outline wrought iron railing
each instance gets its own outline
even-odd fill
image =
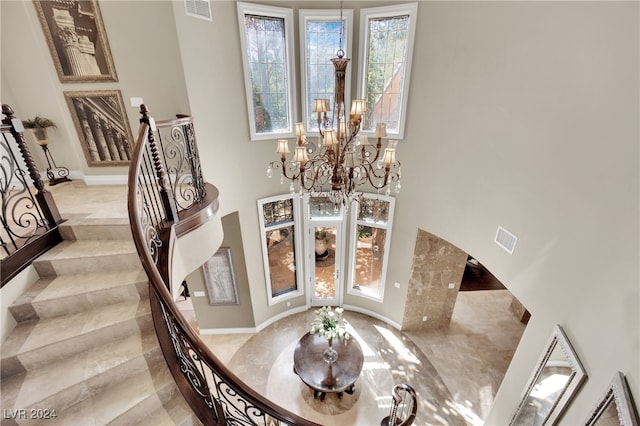
[[[417,410],[417,396],[415,390],[409,384],[396,384],[392,390],[392,399],[391,403],[390,414],[381,421],[381,426],[409,426],[413,424],[416,418]]]
[[[3,118],[1,128],[2,138],[0,142],[0,266],[0,282],[2,286],[12,279],[38,256],[62,241],[58,226],[62,220],[51,194],[46,189],[25,141],[23,125],[20,119],[14,116],[14,112],[9,105],[3,104],[2,109]],[[21,155],[22,163],[18,160]]]
[[[314,423],[277,406],[245,384],[222,364],[183,317],[171,295],[168,274],[170,258],[168,251],[171,236],[190,231],[215,214],[218,208],[218,191],[214,186],[203,181],[191,117],[180,116],[175,120],[156,122],[150,117],[147,108],[141,105],[141,124],[129,174],[128,205],[131,228],[138,253],[150,281],[150,298],[155,327],[164,356],[176,382],[186,400],[202,422],[207,425],[316,425]]]

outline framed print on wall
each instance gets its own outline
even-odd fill
[[[127,166],[130,161],[135,142],[132,135],[121,94],[119,90],[106,90],[102,91],[85,91],[63,92],[74,122],[79,139],[87,162],[89,166]]]
[[[231,256],[231,249],[228,247],[221,247],[202,267],[209,305],[220,305],[239,304],[238,294],[237,289]]]
[[[97,0],[33,0],[60,81],[64,83],[75,82],[114,82],[118,80],[100,10]]]

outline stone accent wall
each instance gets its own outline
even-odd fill
[[[467,253],[444,240],[426,231],[419,229],[415,246],[413,262],[403,320],[402,329],[407,330],[435,329],[448,326],[450,322],[466,263]],[[454,289],[449,288],[449,283],[455,283]],[[426,315],[427,321],[422,320]]]
[[[527,310],[516,297],[512,296],[512,300],[509,307],[511,313],[522,323],[527,324],[529,320],[531,315]]]

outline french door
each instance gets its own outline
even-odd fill
[[[306,240],[308,292],[311,306],[339,306],[342,302],[344,258],[345,232],[344,214],[341,206],[336,208],[333,203],[326,197],[306,195],[304,200]]]

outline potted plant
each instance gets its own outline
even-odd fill
[[[45,145],[48,143],[47,132],[47,128],[57,128],[57,126],[52,120],[36,115],[34,118],[25,120],[22,121],[24,127],[31,130],[36,140],[39,145]]]
[[[316,256],[326,256],[327,252],[328,252],[327,247],[329,240],[327,232],[323,230],[315,231],[315,248]]]

